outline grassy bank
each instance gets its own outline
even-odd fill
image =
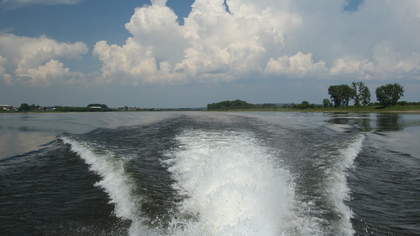
[[[284,108],[280,107],[270,108],[265,108],[245,109],[241,109],[225,110],[228,111],[262,111],[285,112],[344,112],[367,113],[378,113],[385,112],[408,113],[420,113],[420,104],[416,105],[399,105],[387,107],[375,106],[355,106],[337,107],[339,108],[331,107],[319,107],[302,109],[294,108]]]

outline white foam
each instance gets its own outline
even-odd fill
[[[95,148],[86,143],[76,141],[66,137],[62,137],[63,142],[71,145],[71,151],[76,153],[89,165],[89,169],[99,175],[102,179],[94,185],[100,187],[110,196],[110,203],[114,204],[115,206],[114,212],[116,216],[122,219],[131,220],[132,224],[130,228],[130,231],[142,229],[146,230],[146,228],[141,224],[142,220],[138,211],[137,205],[139,201],[138,196],[133,196],[132,191],[134,185],[125,171],[124,165],[129,159],[125,159],[121,157],[115,159],[115,155],[111,152],[100,153],[95,152]]]
[[[180,213],[179,217],[173,219],[174,228],[170,235],[279,235],[293,227],[292,220],[294,216],[292,211],[293,205],[293,191],[289,174],[277,166],[268,148],[258,144],[257,140],[250,133],[234,132],[212,132],[197,130],[190,130],[177,137],[182,147],[167,155],[171,158],[165,161],[176,182],[173,187],[186,197],[179,205],[178,209]],[[194,217],[189,220],[185,215]]]
[[[322,220],[311,214],[307,214],[311,209],[311,203],[295,202],[292,176],[280,164],[276,154],[248,132],[188,130],[176,137],[181,147],[167,152],[167,159],[162,161],[167,167],[175,182],[172,187],[185,198],[176,206],[178,211],[173,218],[168,229],[155,229],[143,224],[144,220],[141,215],[139,204],[141,196],[133,195],[134,183],[125,171],[124,166],[130,158],[117,157],[110,151],[102,151],[89,144],[66,137],[62,137],[63,142],[71,145],[71,150],[79,155],[89,166],[90,170],[102,177],[96,185],[104,189],[115,206],[115,215],[133,221],[129,230],[129,235],[307,235],[321,235],[326,232]],[[350,190],[347,185],[347,170],[353,166],[354,160],[361,150],[364,136],[360,135],[331,153],[325,153],[337,159],[333,168],[328,170],[326,194],[341,218],[338,224],[331,226],[339,230],[341,235],[350,235],[354,234],[350,220],[353,214],[344,202],[350,199]]]
[[[355,232],[352,226],[351,221],[353,214],[352,210],[344,203],[350,200],[351,191],[347,182],[348,170],[354,167],[354,160],[362,150],[364,135],[358,135],[353,139],[346,142],[333,153],[326,153],[331,157],[337,159],[334,165],[328,172],[330,173],[326,182],[328,186],[327,195],[340,217],[339,225],[334,225],[334,228],[341,230],[340,235],[353,235]]]

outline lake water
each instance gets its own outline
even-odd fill
[[[112,112],[101,113],[0,114],[0,231],[2,235],[420,235],[420,114],[293,113],[273,112]]]

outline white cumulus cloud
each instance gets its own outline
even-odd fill
[[[177,16],[166,4],[166,0],[155,0],[149,5],[138,8],[125,27],[132,35],[124,45],[109,45],[104,40],[95,45],[94,54],[103,64],[99,81],[108,82],[117,81],[127,84],[179,82],[198,81],[237,80],[257,77],[324,78],[383,79],[414,77],[419,79],[419,60],[420,20],[420,4],[415,1],[396,2],[389,0],[381,1],[377,0],[367,1],[354,12],[343,12],[343,2],[338,1],[320,0],[315,3],[309,0],[284,1],[264,0],[260,1],[240,0],[227,0],[228,12],[222,0],[197,0],[193,3],[191,12],[184,20],[184,25],[179,25]]]
[[[5,73],[5,69],[4,65],[7,59],[2,57],[0,54],[0,75],[4,75]]]
[[[8,59],[4,58],[0,55],[0,79],[2,78],[4,81],[6,85],[10,85],[12,81],[11,80],[11,75],[6,73],[5,65],[7,60]]]
[[[420,49],[418,45],[420,38],[420,2],[414,1],[371,0],[359,5],[350,12],[343,12],[343,1],[317,0],[287,0],[283,1],[269,0],[254,1],[248,0],[195,0],[191,11],[180,26],[176,13],[166,5],[167,0],[152,0],[150,5],[138,7],[125,27],[131,35],[122,45],[110,44],[106,41],[99,41],[94,45],[93,54],[102,64],[96,83],[119,83],[128,85],[151,84],[174,84],[194,82],[211,83],[218,81],[237,81],[254,78],[333,79],[337,78],[382,80],[405,79],[420,79]],[[89,51],[83,42],[61,43],[43,36],[36,38],[21,37],[11,34],[0,34],[0,72],[5,82],[10,84],[17,80],[39,85],[48,85],[53,82],[83,77],[82,73],[72,72],[63,60],[78,59]],[[45,0],[41,3],[71,4],[79,1],[49,1]]]
[[[283,31],[301,23],[299,16],[273,8],[268,4],[264,7],[250,1],[239,5],[233,3],[229,5],[230,13],[226,11],[223,0],[212,1],[204,0],[197,0],[192,6],[192,10],[188,17],[184,19],[184,25],[179,25],[175,13],[166,6],[166,0],[152,1],[152,5],[137,8],[126,28],[132,35],[123,46],[109,45],[103,41],[96,43],[94,53],[103,63],[101,81],[121,80],[117,73],[129,76],[132,84],[144,82],[183,82],[189,80],[205,81],[210,80],[231,80],[252,74],[257,75],[262,73],[267,62],[271,57],[278,56],[284,46],[284,40]]]
[[[0,60],[0,71],[8,84],[14,81],[25,81],[33,85],[45,86],[50,84],[54,80],[59,82],[58,79],[68,79],[74,76],[84,76],[80,73],[71,72],[69,68],[64,68],[64,64],[58,59],[82,59],[81,55],[89,52],[86,44],[79,42],[73,44],[69,43],[61,43],[43,36],[37,38],[23,37],[10,34],[2,34],[0,37],[0,53],[2,60]]]
[[[420,79],[420,52],[405,52],[396,50],[389,42],[383,41],[375,45],[372,51],[372,56],[370,59],[366,58],[359,58],[350,56],[337,59],[334,64],[330,69],[331,75],[340,75],[353,77],[357,77],[363,79],[382,79],[380,80],[407,78]]]
[[[312,53],[306,54],[301,53],[303,52],[298,52],[296,55],[288,57],[289,56],[282,56],[275,60],[271,58],[267,64],[265,72],[269,74],[287,75],[291,77],[301,77],[311,75],[311,76],[322,75],[327,71],[325,64],[326,63],[322,61],[318,62],[314,62],[312,58]]]

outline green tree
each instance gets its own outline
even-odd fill
[[[264,108],[277,108],[278,106],[276,104],[272,103],[264,103],[264,105],[263,103],[261,107]]]
[[[34,111],[39,110],[40,106],[39,105],[31,104],[33,105],[29,105],[29,111]]]
[[[328,94],[330,95],[331,99],[334,103],[334,107],[348,106],[349,101],[351,100],[354,95],[354,91],[350,86],[346,85],[331,85],[328,89]]]
[[[323,99],[323,106],[326,107],[331,107],[332,105],[331,101],[328,99]]]
[[[360,81],[361,82],[352,82],[353,95],[354,105],[356,106],[363,105],[367,105],[370,103],[370,99],[371,95],[369,89],[364,83]]]
[[[22,103],[18,109],[18,111],[22,112],[26,112],[29,111],[29,105],[26,103]]]
[[[237,99],[238,100],[230,101],[229,100],[216,103],[208,104],[207,106],[208,110],[226,110],[243,109],[247,109],[254,108],[255,106],[254,104],[246,103],[248,102],[244,101]]]
[[[393,83],[395,84],[387,84],[376,88],[376,94],[377,100],[381,105],[386,107],[396,105],[399,99],[405,95],[403,95],[404,91],[403,86],[397,83]]]
[[[307,101],[302,101],[302,103],[298,105],[298,108],[301,109],[306,109],[310,107],[310,103]]]
[[[366,85],[360,92],[361,100],[362,105],[366,106],[370,104],[371,98],[371,94],[369,89]]]

